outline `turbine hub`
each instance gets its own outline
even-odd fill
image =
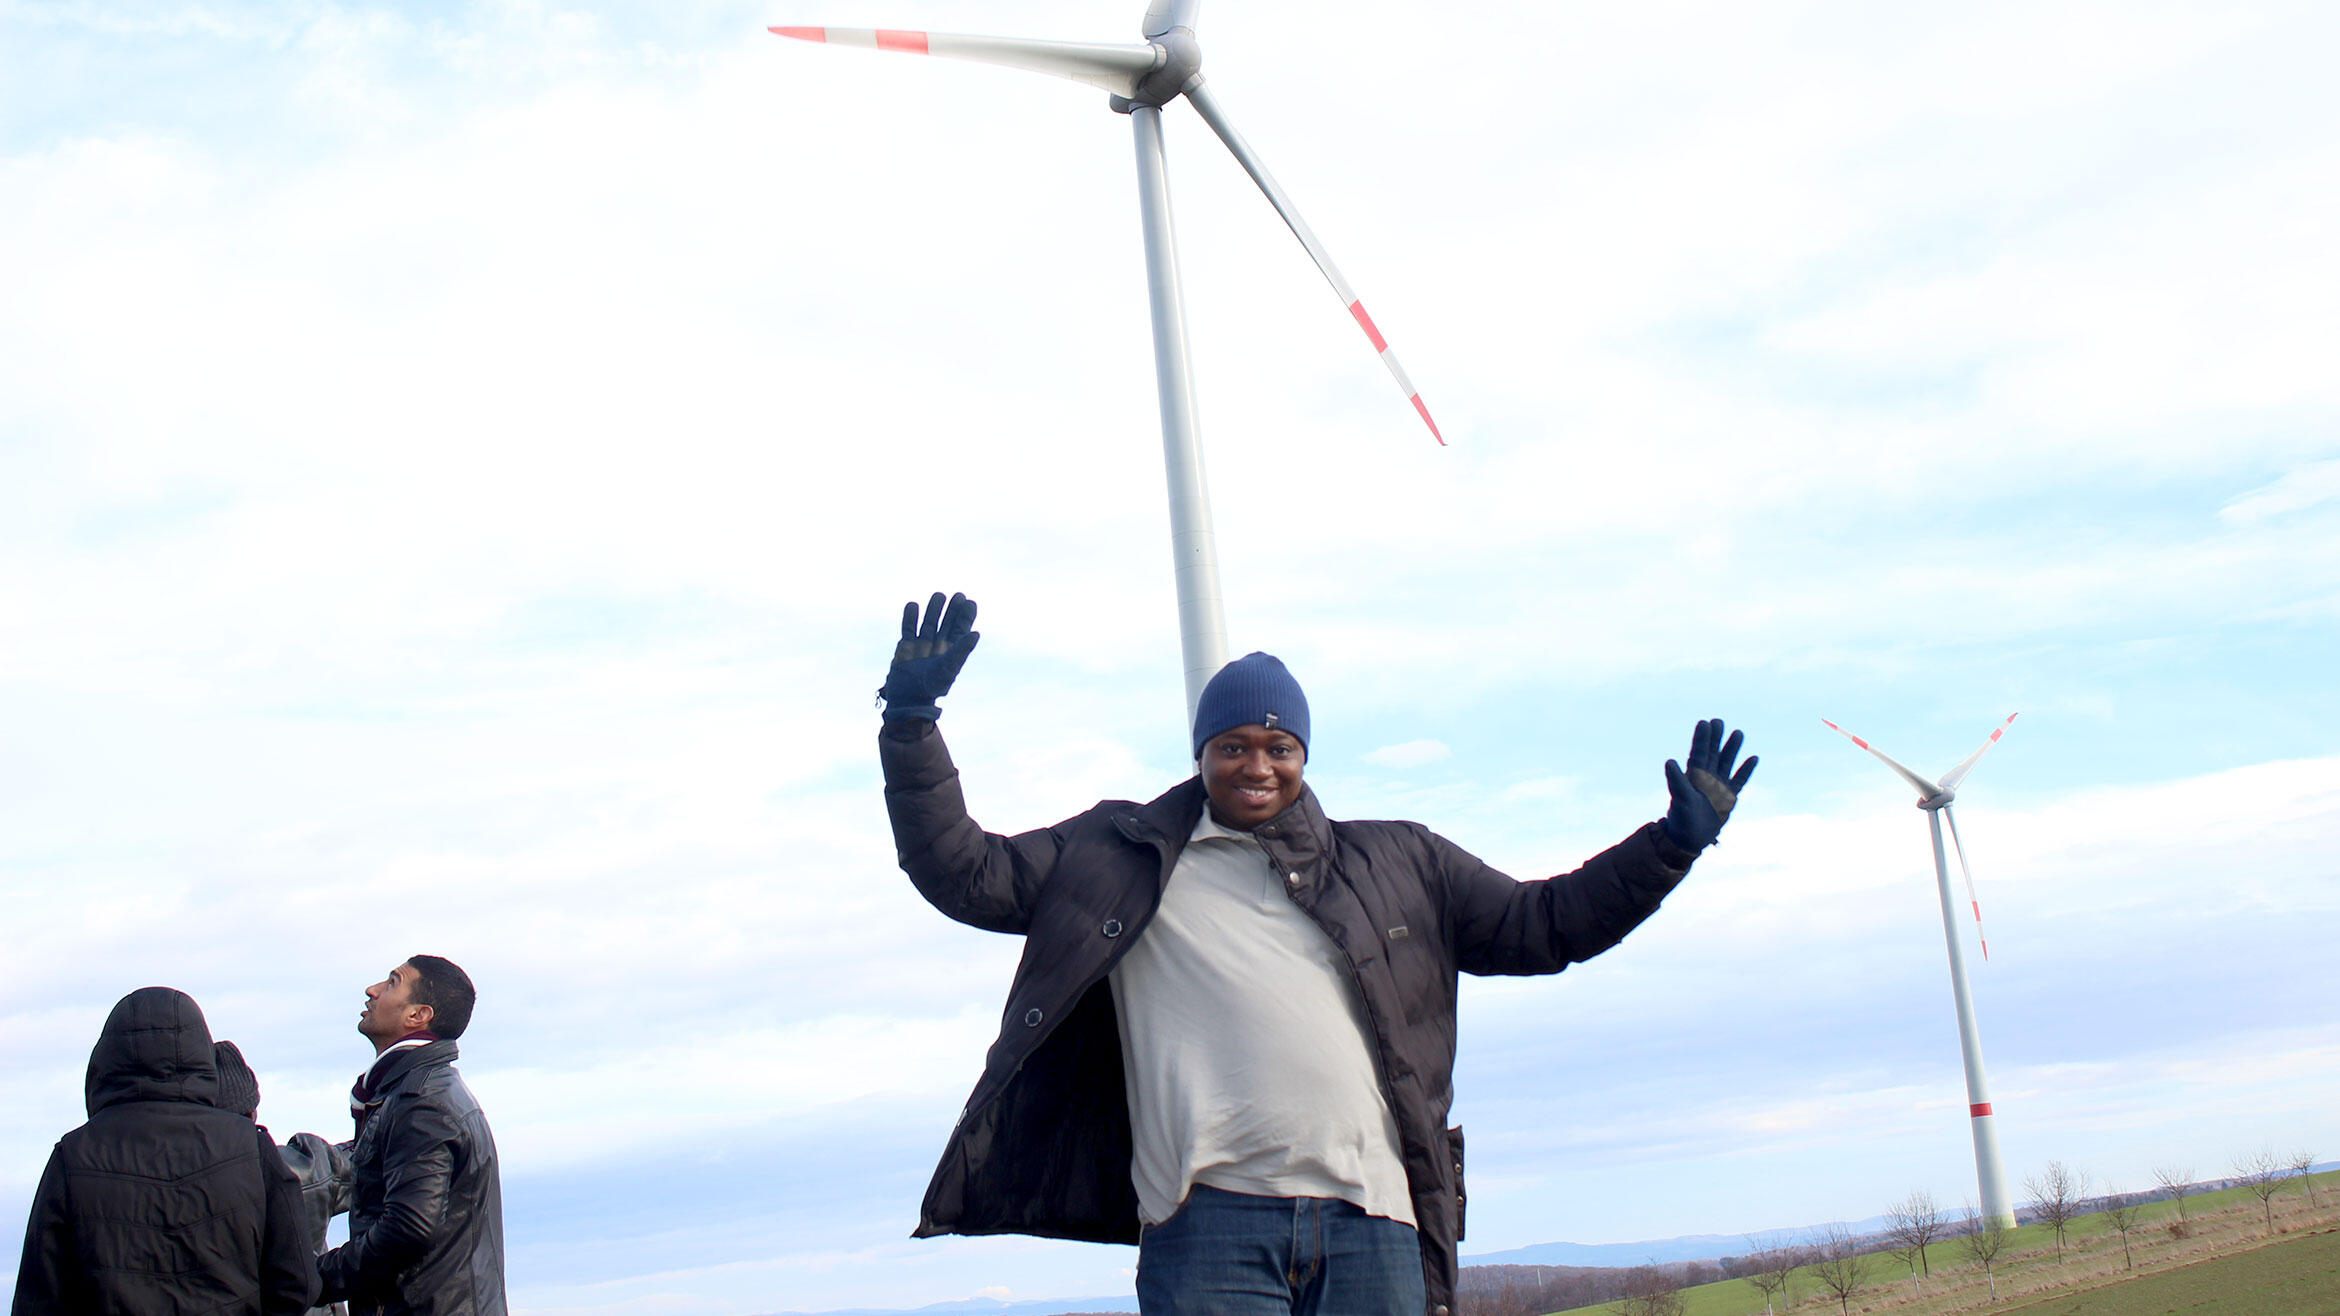
[[[1181,26],[1172,28],[1149,41],[1156,53],[1155,68],[1142,77],[1130,97],[1112,96],[1110,104],[1116,112],[1128,114],[1133,107],[1141,105],[1158,108],[1181,95],[1200,80],[1201,55],[1198,42],[1191,29]]]

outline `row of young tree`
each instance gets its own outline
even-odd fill
[[[1620,1316],[1683,1316],[1684,1289],[1722,1279],[1743,1279],[1760,1293],[1770,1314],[1793,1304],[1797,1288],[1826,1296],[1847,1316],[1857,1295],[1880,1282],[1874,1268],[1878,1256],[1890,1257],[1922,1294],[1937,1250],[1947,1245],[1955,1257],[1982,1270],[1994,1301],[1997,1297],[1996,1268],[2006,1254],[2012,1231],[1969,1206],[1953,1214],[1922,1189],[1892,1206],[1880,1231],[1865,1233],[1834,1223],[1802,1237],[1778,1235],[1750,1239],[1750,1252],[1714,1263],[1691,1262],[1619,1268],[1500,1266],[1465,1267],[1459,1305],[1467,1316],[1531,1316],[1606,1303]],[[2144,1223],[2144,1207],[2157,1202],[2173,1203],[2177,1217],[2168,1228],[2181,1239],[2192,1232],[2189,1197],[2223,1188],[2241,1188],[2261,1206],[2267,1233],[2274,1231],[2274,1198],[2294,1188],[2315,1206],[2314,1155],[2304,1152],[2285,1158],[2266,1148],[2235,1159],[2232,1178],[2198,1183],[2191,1168],[2157,1168],[2153,1189],[2092,1195],[2087,1172],[2055,1160],[2024,1182],[2028,1203],[2018,1214],[2021,1222],[2048,1227],[2060,1264],[2076,1221],[2095,1214],[2121,1239],[2125,1267],[2134,1268],[2132,1236]]]
[[[2265,1232],[2274,1232],[2273,1199],[2294,1185],[2311,1206],[2315,1205],[2314,1154],[2303,1150],[2283,1159],[2267,1147],[2234,1159],[2232,1177],[2207,1184],[2196,1183],[2192,1167],[2164,1167],[2154,1170],[2155,1188],[2138,1192],[2114,1192],[2092,1197],[2087,1173],[2053,1160],[2040,1173],[2026,1180],[2031,1219],[2052,1229],[2058,1259],[2063,1256],[2071,1224],[2085,1215],[2099,1215],[2122,1238],[2125,1265],[2134,1268],[2130,1237],[2142,1221],[2142,1208],[2160,1200],[2174,1203],[2178,1216],[2171,1229],[2181,1238],[2192,1231],[2187,1199],[2199,1191],[2238,1187],[2261,1206]]]

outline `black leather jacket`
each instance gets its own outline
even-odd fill
[[[503,1316],[506,1310],[499,1174],[494,1143],[482,1110],[452,1064],[458,1053],[454,1041],[440,1040],[393,1054],[383,1065],[351,1150],[353,1181],[349,1242],[319,1258],[324,1301],[347,1300],[354,1316]]]
[[[1118,1028],[1106,975],[1150,922],[1169,874],[1206,803],[1200,779],[1190,779],[1148,804],[1110,800],[1056,826],[1009,837],[986,833],[968,817],[955,768],[932,720],[890,720],[879,735],[886,796],[901,865],[927,901],[961,923],[1027,938],[996,1042],[929,1187],[916,1235],[1014,1233],[1133,1244],[1140,1236]],[[1508,878],[1415,822],[1330,822],[1308,789],[1292,807],[1254,832],[1296,902],[1346,955],[1361,991],[1384,1095],[1395,1117],[1421,1242],[1429,1312],[1450,1306],[1463,1230],[1462,1132],[1448,1128],[1459,974],[1550,974],[1608,949],[1653,912],[1694,860],[1652,822],[1570,874],[1526,883]]]
[[[115,1007],[92,1054],[85,1087],[90,1120],[58,1141],[32,1202],[13,1304],[15,1316],[116,1313],[122,1316],[188,1316],[205,1313],[293,1316],[307,1308],[315,1281],[297,1184],[265,1131],[244,1115],[214,1107],[217,1084],[212,1040],[197,1004],[176,990],[156,987],[133,992]]]

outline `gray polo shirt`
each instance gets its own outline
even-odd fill
[[[1173,1215],[1194,1183],[1263,1196],[1337,1198],[1410,1225],[1414,1217],[1394,1120],[1377,1081],[1359,993],[1344,955],[1294,902],[1254,837],[1218,825],[1205,810],[1174,867],[1153,920],[1112,973],[1133,1134],[1132,1174],[1143,1222],[1156,1225]]]

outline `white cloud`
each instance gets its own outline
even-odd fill
[[[2222,517],[2233,523],[2250,524],[2320,506],[2340,496],[2340,461],[2327,461],[2295,469],[2267,485],[2232,498],[2221,510]]]

